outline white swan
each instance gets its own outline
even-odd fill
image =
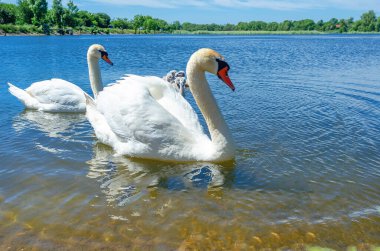
[[[180,71],[178,72],[175,70],[171,70],[164,76],[163,77],[164,80],[171,84],[172,87],[175,88],[183,97],[185,94],[185,90],[188,85],[186,85],[186,80],[185,73],[184,71]]]
[[[31,86],[24,90],[21,89],[8,82],[10,93],[20,100],[24,104],[26,108],[49,112],[85,112],[86,104],[82,89],[74,84],[64,80],[54,78],[52,79],[33,83]],[[103,46],[95,44],[90,46],[87,53],[87,57],[89,72],[91,87],[95,97],[103,88],[100,71],[99,60],[101,58],[108,63],[112,65],[112,63],[109,59],[106,51]]]
[[[144,77],[133,75],[127,75],[115,85],[106,88],[100,93],[95,103],[88,95],[86,116],[95,130],[96,135],[100,142],[112,146],[117,154],[128,155],[132,157],[155,159],[170,161],[223,161],[233,159],[235,151],[235,146],[229,130],[208,85],[205,75],[205,70],[219,76],[231,89],[235,89],[228,75],[229,67],[221,55],[210,49],[200,49],[192,55],[187,65],[187,72],[190,89],[206,121],[210,133],[211,139],[204,133],[195,112],[185,99],[162,79],[157,77]]]

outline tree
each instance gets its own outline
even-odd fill
[[[15,5],[11,4],[0,3],[0,24],[14,24],[16,23],[17,13],[17,8]]]
[[[323,20],[319,20],[315,25],[315,29],[318,31],[323,31],[324,21]]]
[[[154,19],[152,17],[148,16],[145,20],[143,24],[143,29],[149,33],[149,32],[153,30],[154,31],[156,31],[158,28],[158,26]]]
[[[21,24],[32,24],[33,13],[31,7],[29,3],[29,0],[18,0],[19,18],[20,25]]]
[[[71,0],[67,3],[67,8],[64,9],[63,22],[66,25],[70,27],[74,27],[78,26],[79,22],[78,17],[77,19],[77,14],[79,10],[79,8],[74,4],[75,3]]]
[[[244,22],[239,22],[236,27],[237,30],[245,30],[243,31],[249,30],[248,25],[248,23]]]
[[[117,18],[113,20],[109,24],[115,28],[122,29],[129,29],[133,28],[133,27],[132,23],[129,22],[127,18]]]
[[[293,30],[306,30],[310,31],[311,30],[315,30],[315,28],[316,26],[314,21],[310,19],[304,19],[306,20],[294,21],[293,26]]]
[[[93,15],[94,19],[96,22],[98,27],[103,28],[108,28],[110,24],[111,19],[109,15],[105,13],[96,13],[94,14]]]
[[[225,25],[224,24],[223,30],[226,31],[232,31],[236,29],[235,25],[228,23]]]
[[[47,12],[48,8],[48,4],[46,0],[29,0],[29,5],[31,10],[33,14],[32,23],[37,26],[41,25],[45,19]]]
[[[78,20],[78,25],[81,26],[91,27],[93,24],[93,18],[90,12],[81,10],[77,12],[77,16],[79,21]]]
[[[268,23],[267,26],[267,30],[270,31],[277,31],[277,30],[279,26],[277,22],[270,22],[272,23]]]
[[[374,11],[372,10],[362,14],[361,19],[361,30],[366,32],[375,31],[376,25],[376,16]]]
[[[169,29],[174,30],[181,30],[182,28],[181,23],[179,21],[175,21],[171,24],[171,28]]]
[[[52,15],[53,23],[59,27],[57,28],[62,28],[64,24],[64,18],[65,10],[62,4],[62,0],[53,0],[52,10],[51,11]]]
[[[291,30],[293,25],[292,21],[288,20],[287,20],[283,21],[283,22],[279,24],[279,30],[283,31],[287,31]]]
[[[137,31],[137,29],[143,28],[142,27],[145,21],[145,17],[141,15],[135,15],[133,21],[133,27],[136,35]]]

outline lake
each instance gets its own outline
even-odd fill
[[[380,35],[266,36],[173,36],[167,35],[127,36],[0,37],[1,66],[0,75],[0,249],[52,249],[173,250],[241,250],[269,248],[298,249],[324,247],[341,250],[351,247],[367,250],[380,244]],[[95,42],[105,46],[115,66],[100,62],[104,84],[112,83],[127,73],[162,76],[172,69],[184,70],[188,59],[195,50],[204,47],[211,47],[224,55],[231,68],[230,76],[236,87],[234,93],[215,76],[207,74],[210,85],[237,145],[236,160],[220,164],[208,163],[170,163],[132,159],[115,155],[111,148],[98,142],[84,114],[65,114],[47,113],[25,110],[21,103],[7,91],[6,81],[25,88],[35,81],[53,78],[60,78],[73,82],[90,94],[86,58],[87,47]],[[191,94],[187,92],[186,99],[195,107]]]

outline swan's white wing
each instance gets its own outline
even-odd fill
[[[143,86],[148,89],[150,94],[164,109],[175,117],[184,126],[189,130],[194,131],[194,133],[204,134],[203,130],[201,126],[197,115],[191,106],[183,96],[178,93],[172,85],[165,81],[157,77],[151,76],[146,76],[146,77],[134,75],[126,75],[119,83],[123,84],[127,84],[139,86]]]
[[[156,77],[127,76],[116,85],[110,87],[106,87],[99,95],[96,102],[96,110],[87,108],[87,116],[94,128],[99,140],[112,146],[118,153],[138,157],[174,160],[203,160],[213,149],[210,139],[204,134],[195,114],[190,105],[178,93],[173,90],[162,80]]]
[[[34,83],[25,91],[39,102],[39,107],[38,109],[46,111],[68,112],[72,112],[85,111],[85,100],[82,89],[75,85],[67,81],[60,79],[52,79]]]

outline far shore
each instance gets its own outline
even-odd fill
[[[365,35],[370,34],[379,35],[380,32],[343,32],[345,33],[337,32],[330,32],[308,31],[209,31],[203,30],[195,31],[177,30],[170,33],[161,32],[155,33],[151,33],[143,31],[138,33],[130,32],[130,30],[119,30],[116,32],[101,32],[97,33],[79,32],[74,32],[70,34],[66,34],[64,35],[56,33],[47,35],[42,33],[6,33],[0,29],[0,36],[70,36],[93,35],[148,35],[349,35],[356,34]]]

